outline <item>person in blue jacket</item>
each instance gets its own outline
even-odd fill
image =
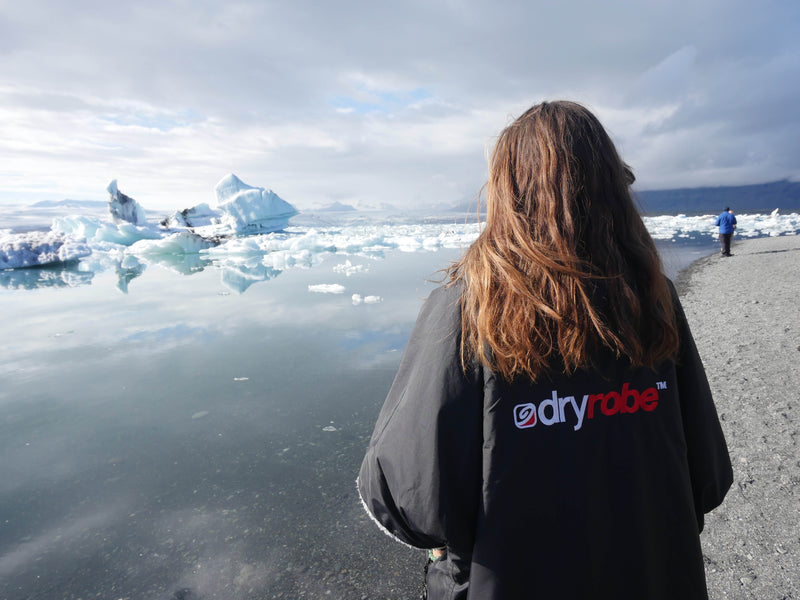
[[[579,103],[544,102],[529,109],[501,133],[490,158],[486,223],[478,238],[448,270],[449,279],[425,301],[378,419],[358,476],[357,487],[365,508],[380,528],[402,543],[431,552],[425,576],[428,600],[516,600],[530,598],[641,600],[707,600],[700,536],[705,514],[720,505],[733,480],[730,459],[705,372],[674,287],[663,274],[656,248],[631,198],[632,174],[596,117]]]
[[[730,207],[725,207],[724,211],[717,217],[715,224],[719,229],[719,237],[721,245],[721,255],[727,257],[732,256],[730,250],[732,237],[737,224],[737,221]]]

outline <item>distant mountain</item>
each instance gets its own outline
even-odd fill
[[[354,211],[357,209],[350,205],[345,204],[335,201],[334,202],[326,206],[316,209],[319,212],[337,212]]]
[[[82,200],[63,199],[65,200],[47,200],[35,202],[29,207],[40,208],[93,208],[108,207],[108,201]]]
[[[791,212],[800,211],[800,182],[781,181],[754,185],[688,188],[638,191],[636,194],[644,214],[702,213],[717,214],[727,206],[731,207],[735,213],[770,212],[777,208]]]
[[[477,198],[471,198],[446,207],[447,210],[466,214],[472,214],[477,212],[479,207]],[[480,212],[485,213],[486,211],[486,202],[485,198],[481,198],[480,205]]]

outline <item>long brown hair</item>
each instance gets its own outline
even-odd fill
[[[590,365],[604,347],[636,366],[652,366],[676,355],[679,342],[672,296],[654,244],[635,207],[629,188],[634,178],[599,121],[582,105],[558,100],[534,105],[500,134],[489,163],[486,226],[462,258],[448,269],[451,283],[462,282],[462,360],[465,366],[472,356],[507,380],[524,373],[533,379],[557,365],[567,373]]]

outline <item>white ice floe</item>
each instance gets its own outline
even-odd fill
[[[308,285],[308,291],[317,293],[336,294],[342,294],[345,290],[345,286],[338,284],[316,284],[314,285]]]
[[[345,274],[348,277],[357,273],[367,272],[368,270],[366,266],[362,264],[353,265],[350,260],[346,260],[344,264],[338,264],[333,267],[334,272],[341,273]]]
[[[137,225],[127,222],[114,223],[93,217],[71,215],[55,218],[51,227],[52,231],[63,233],[68,236],[85,238],[92,245],[106,243],[130,246],[141,240],[162,238],[170,232],[151,224]]]
[[[353,294],[351,298],[353,305],[368,304],[377,304],[383,302],[383,298],[379,296],[375,295],[368,295],[363,297],[359,294]]]
[[[776,236],[790,234],[797,234],[800,230],[800,215],[796,213],[792,213],[785,215],[778,214],[780,210],[776,209],[768,215],[764,214],[749,214],[737,215],[737,225],[736,234],[745,237]]]
[[[58,232],[34,232],[19,234],[10,234],[0,237],[0,269],[15,269],[76,261],[90,255],[92,251],[85,239],[70,237]]]

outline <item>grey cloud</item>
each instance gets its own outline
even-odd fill
[[[49,126],[48,135],[86,139],[74,152],[107,176],[145,176],[169,159],[179,180],[212,180],[232,169],[264,174],[258,185],[284,184],[283,196],[323,193],[335,198],[384,196],[399,201],[422,193],[457,202],[485,176],[484,147],[509,119],[534,102],[555,96],[576,99],[618,119],[621,143],[643,187],[728,183],[732,174],[757,181],[800,174],[797,102],[800,97],[800,5],[792,0],[768,0],[759,4],[740,0],[678,0],[668,3],[570,1],[410,0],[405,3],[285,1],[60,2],[53,0],[31,3],[0,2],[0,99],[30,137],[38,134],[31,109],[50,114],[47,124],[62,121],[82,131]],[[37,176],[44,150],[36,147],[30,154],[37,164],[15,174],[15,180]],[[0,142],[0,156],[22,164],[18,148]],[[136,129],[136,125],[170,133],[169,141]],[[114,144],[116,149],[92,160],[93,147]],[[61,196],[81,194],[65,180]],[[297,135],[296,141],[274,139],[280,135]],[[162,146],[181,143],[166,155]],[[708,168],[708,159],[726,168]],[[107,122],[121,125],[110,133]]]

